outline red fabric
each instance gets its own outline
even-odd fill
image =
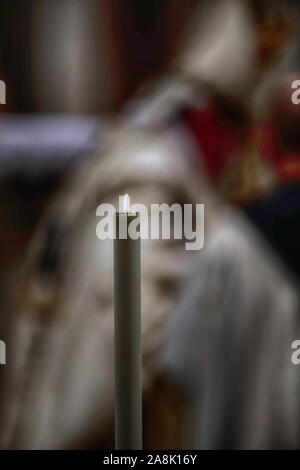
[[[256,130],[258,146],[263,157],[271,164],[277,175],[279,181],[294,181],[300,179],[300,155],[287,152],[282,145],[279,135],[274,128],[270,124],[266,124]]]
[[[184,111],[183,116],[199,147],[199,154],[204,161],[208,174],[214,182],[218,182],[225,168],[233,161],[242,156],[246,143],[246,138],[253,139],[257,149],[261,156],[272,166],[279,181],[286,182],[300,179],[300,155],[288,153],[283,147],[278,134],[272,125],[266,124],[249,128],[249,132],[247,138],[243,135],[238,126],[234,126],[231,122],[223,117],[216,102],[210,101],[208,105],[202,109],[190,108]]]
[[[215,102],[211,101],[206,108],[200,110],[191,108],[184,111],[184,118],[196,141],[200,148],[202,156],[208,173],[212,180],[217,181],[223,170],[230,162],[241,154],[243,146],[243,139],[239,130],[235,128],[222,117],[217,105]]]

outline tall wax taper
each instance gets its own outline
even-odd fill
[[[133,221],[139,224],[139,214],[130,213],[130,202],[127,194],[123,199],[123,208],[115,216],[114,264],[114,302],[115,308],[114,313],[115,349],[115,449],[142,449],[142,360],[141,327],[141,250],[140,237],[133,239],[129,236],[129,225]]]

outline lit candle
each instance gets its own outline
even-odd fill
[[[142,371],[141,332],[141,288],[140,265],[140,238],[136,239],[129,238],[128,230],[132,220],[139,221],[139,215],[135,213],[130,213],[130,197],[126,195],[122,197],[123,203],[120,212],[116,213],[116,237],[114,243],[114,296],[115,308],[114,317],[115,339],[115,442],[116,449],[142,449]]]

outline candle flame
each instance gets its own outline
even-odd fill
[[[120,197],[122,203],[121,204],[121,211],[124,212],[130,212],[130,198],[128,194],[126,194]]]

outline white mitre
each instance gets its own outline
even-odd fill
[[[205,3],[196,16],[187,38],[186,45],[183,52],[177,60],[176,65],[185,76],[193,80],[205,83],[219,92],[239,97],[251,90],[258,76],[259,68],[256,52],[256,30],[253,16],[248,3],[244,0],[214,0],[209,4]]]

